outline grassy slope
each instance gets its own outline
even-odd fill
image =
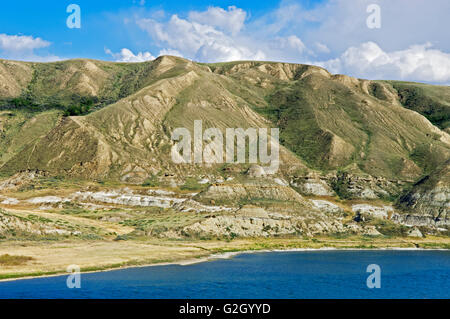
[[[397,207],[405,211],[409,212],[413,211],[420,214],[432,216],[443,219],[448,218],[450,200],[448,188],[450,184],[450,159],[443,164],[437,167],[431,174],[424,177],[415,183],[410,191],[406,193],[397,200]],[[428,200],[424,200],[420,197],[426,197]]]
[[[89,115],[64,121],[55,131],[39,142],[38,147],[10,142],[17,135],[20,140],[34,141],[29,136],[46,133],[55,123],[55,112],[48,116],[41,126],[18,135],[20,122],[8,128],[7,137],[0,145],[8,155],[2,155],[3,162],[22,151],[8,167],[10,172],[24,167],[23,158],[32,158],[32,166],[37,168],[57,157],[64,148],[66,153],[60,165],[66,170],[76,165],[91,161],[100,156],[105,166],[118,167],[117,176],[121,173],[120,167],[149,157],[160,158],[167,152],[167,132],[174,127],[192,127],[193,119],[203,119],[206,127],[234,127],[265,126],[264,119],[253,113],[252,108],[281,128],[281,143],[314,168],[324,170],[344,169],[359,173],[363,172],[390,178],[413,179],[427,173],[449,156],[449,145],[439,141],[442,132],[424,122],[422,118],[413,112],[405,111],[400,102],[432,119],[437,126],[445,127],[448,114],[448,88],[398,82],[375,82],[358,80],[343,76],[332,76],[323,69],[302,65],[259,62],[239,62],[212,64],[197,64],[178,58],[171,57],[138,64],[113,63],[87,60],[78,60],[41,64],[26,64],[32,71],[32,77],[17,97],[31,103],[11,104],[11,99],[3,95],[3,108],[20,109],[24,117],[33,117],[25,111],[31,106],[40,109],[66,109],[71,106],[89,104],[93,110],[103,108]],[[76,147],[68,145],[67,137],[81,139]],[[115,156],[122,158],[121,163],[113,163]],[[54,136],[60,136],[61,140],[56,144]],[[54,143],[51,153],[48,148],[49,143]],[[30,156],[36,151],[39,158]],[[17,145],[7,150],[6,145]],[[0,68],[1,75],[8,76]]]
[[[139,63],[116,63],[91,60],[78,59],[66,61],[49,63],[22,63],[27,66],[26,71],[21,70],[20,77],[25,77],[28,81],[22,81],[20,90],[10,90],[15,94],[0,94],[0,109],[27,109],[31,110],[58,109],[66,110],[71,107],[77,106],[90,106],[92,110],[98,109],[115,102],[136,92],[160,79],[160,74],[154,70],[158,67],[158,61]],[[5,81],[12,82],[18,82],[13,73],[6,72],[4,67],[9,61],[0,60],[0,76],[3,76]],[[166,74],[163,76],[168,77],[176,75],[177,70],[172,70],[173,74]],[[181,61],[180,66],[185,63]],[[181,66],[178,71],[182,70]],[[87,109],[84,113],[88,113]]]
[[[393,81],[388,81],[398,92],[401,103],[407,108],[415,111],[423,115],[435,125],[443,129],[450,129],[450,86],[438,86],[416,83]]]
[[[38,139],[43,136],[45,136],[56,123],[61,113],[57,111],[53,110],[41,112],[29,112],[22,110],[13,110],[9,111],[0,111],[0,166],[7,162],[15,154],[21,151],[28,145],[32,144]]]
[[[439,141],[440,135],[439,131],[427,126],[416,114],[406,111],[399,105],[389,100],[382,93],[374,91],[369,85],[369,94],[363,92],[360,86],[364,84],[358,83],[353,87],[335,79],[313,74],[290,84],[269,96],[269,106],[259,110],[281,128],[281,137],[282,143],[308,162],[310,166],[324,170],[345,168],[384,177],[413,179],[421,174],[430,172],[436,165],[443,162],[449,155],[449,145]]]

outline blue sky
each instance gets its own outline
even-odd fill
[[[0,13],[0,58],[39,61],[49,61],[74,58],[89,58],[114,61],[138,62],[152,59],[162,54],[172,54],[203,62],[214,62],[247,59],[258,60],[272,60],[320,65],[335,73],[342,73],[365,78],[384,78],[446,84],[450,83],[450,41],[447,33],[450,28],[450,1],[444,0],[424,1],[418,0],[304,0],[258,1],[173,1],[125,0],[93,1],[81,0],[59,1],[26,1],[2,3]],[[69,29],[66,24],[67,14],[66,9],[71,2],[81,7],[81,29]],[[369,11],[369,5],[377,5],[379,12]],[[368,18],[377,26],[369,27]]]
[[[144,16],[163,10],[167,15],[174,14],[185,15],[191,11],[202,11],[211,6],[225,8],[235,6],[247,11],[252,18],[257,18],[279,7],[279,1],[208,1],[204,0],[188,1],[146,1],[142,3],[138,0],[73,0],[71,1],[24,1],[3,3],[0,12],[0,33],[19,35],[31,35],[52,42],[51,47],[39,50],[41,55],[50,54],[66,58],[76,58],[111,59],[111,55],[105,54],[104,47],[119,50],[124,47],[134,50],[153,50],[158,49],[148,37],[145,32],[137,28],[123,26],[122,19],[128,16],[132,17],[136,14]],[[66,11],[67,6],[73,3],[79,5],[81,9],[82,29],[69,29],[66,25],[66,20],[69,15]],[[308,9],[323,0],[298,1]]]

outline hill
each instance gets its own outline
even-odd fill
[[[361,80],[342,75],[333,75],[318,67],[280,63],[260,62],[239,62],[205,65],[173,57],[162,57],[154,61],[136,64],[112,63],[87,60],[75,60],[53,63],[26,63],[1,61],[3,111],[3,118],[25,112],[33,112],[32,121],[38,116],[46,119],[46,129],[40,128],[40,132],[48,134],[23,146],[20,151],[9,148],[9,162],[3,163],[2,171],[11,173],[26,169],[37,169],[70,174],[123,177],[131,163],[131,170],[143,170],[148,174],[173,167],[159,163],[139,165],[133,163],[150,159],[166,163],[171,129],[178,127],[192,128],[194,119],[201,119],[210,127],[280,127],[282,144],[297,156],[291,160],[307,164],[309,168],[327,171],[338,169],[388,178],[413,180],[425,174],[449,157],[450,136],[418,113],[423,113],[442,128],[446,125],[448,88],[393,82],[381,82]],[[62,110],[67,114],[85,115],[60,117],[56,122],[52,110]],[[15,120],[4,120],[13,127]],[[23,125],[25,118],[18,121]]]
[[[199,211],[222,212],[224,216],[207,215],[208,221],[195,220],[196,227],[183,224],[176,229],[152,230],[139,226],[149,234],[161,233],[165,236],[200,236],[212,232],[218,236],[296,234],[315,234],[354,231],[361,234],[407,234],[403,226],[392,226],[392,222],[408,225],[425,215],[436,221],[448,212],[448,172],[441,170],[450,157],[450,137],[448,133],[449,87],[394,81],[373,81],[332,74],[320,67],[285,63],[247,61],[211,64],[197,63],[176,57],[164,56],[152,61],[141,63],[117,63],[89,60],[74,60],[52,63],[31,63],[0,60],[0,172],[4,180],[0,185],[0,193],[18,197],[3,199],[6,204],[25,205],[20,197],[36,195],[34,191],[48,190],[54,196],[36,201],[57,200],[58,210],[68,205],[89,205],[76,193],[80,188],[89,193],[89,204],[97,207],[101,201],[122,205],[152,205],[179,212]],[[194,122],[202,120],[203,129],[218,128],[225,137],[227,128],[280,128],[280,170],[270,172],[261,162],[233,164],[219,163],[176,164],[171,158],[172,132],[177,128],[186,128],[194,136]],[[105,184],[117,187],[121,185],[141,185],[157,192],[174,192],[182,198],[163,199],[145,195],[133,195],[127,191],[97,188]],[[267,220],[253,226],[250,217],[238,215],[249,211]],[[59,194],[67,185],[74,193],[66,198]],[[97,194],[84,189],[85,185],[97,189]],[[374,216],[390,219],[382,222],[373,220]],[[449,225],[444,216],[438,227]],[[438,189],[438,193],[430,196],[428,189]],[[396,210],[390,206],[400,197]],[[218,140],[211,140],[204,143],[214,145]],[[367,223],[355,226],[354,221]]]

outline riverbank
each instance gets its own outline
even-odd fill
[[[239,253],[261,251],[323,249],[450,249],[450,238],[442,237],[412,238],[375,238],[360,236],[341,238],[322,237],[314,238],[265,238],[225,240],[194,240],[190,241],[153,239],[144,241],[140,240],[118,241],[62,241],[58,242],[18,241],[0,242],[0,255],[23,256],[32,258],[20,265],[0,265],[0,281],[61,275],[67,274],[66,270],[69,265],[78,265],[83,273],[103,271],[115,269],[156,265],[178,264],[183,265],[206,261],[217,258],[222,258]]]

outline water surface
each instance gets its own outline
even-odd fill
[[[67,276],[52,277],[0,282],[0,298],[166,298],[276,298],[450,298],[450,251],[433,251],[411,250],[403,251],[379,250],[377,251],[320,251],[278,252],[242,254],[229,259],[221,259],[190,265],[170,265],[123,269],[104,272],[81,274],[81,289],[69,289],[66,285]],[[367,277],[371,274],[365,271],[370,264],[378,264],[381,268],[381,289],[369,289],[366,284]]]

